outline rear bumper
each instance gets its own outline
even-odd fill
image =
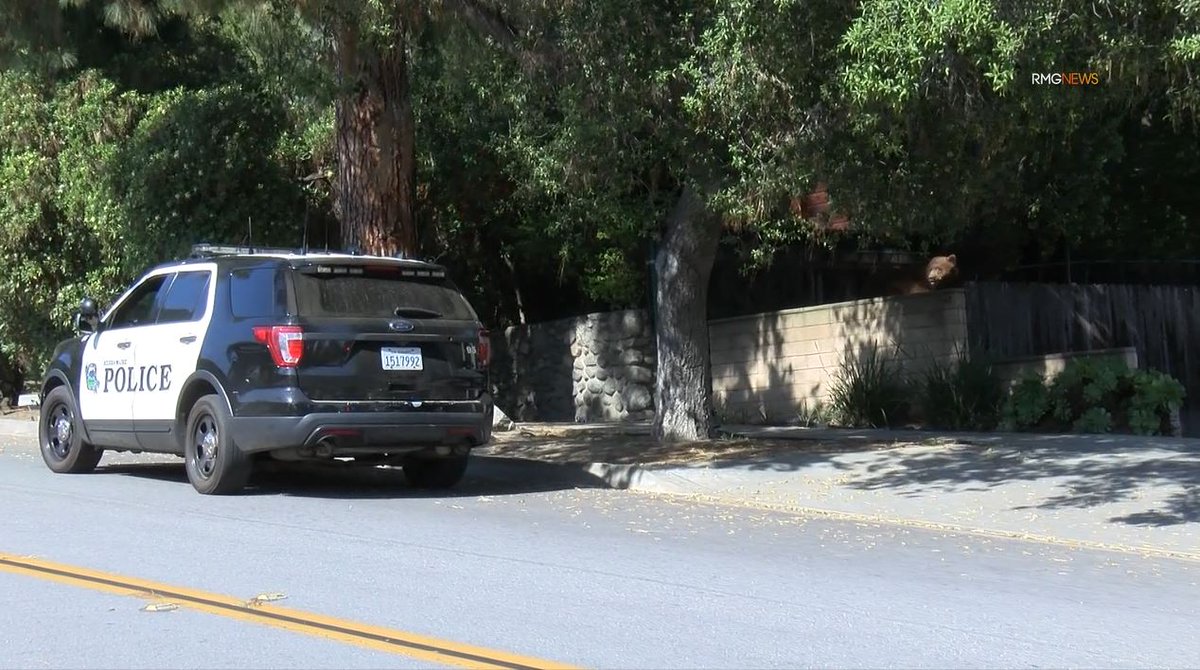
[[[300,447],[312,447],[324,441],[338,446],[338,452],[376,453],[445,445],[483,446],[491,440],[493,408],[489,397],[484,401],[457,404],[453,411],[421,411],[417,410],[316,412],[292,416],[234,416],[230,426],[240,451],[250,453]]]

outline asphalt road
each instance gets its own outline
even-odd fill
[[[392,473],[285,471],[265,474],[241,497],[203,497],[190,489],[179,463],[111,465],[90,476],[53,475],[28,443],[0,437],[0,557],[28,557],[240,599],[273,592],[287,597],[276,604],[307,612],[554,662],[597,668],[936,667],[1200,667],[1200,564],[1055,546],[726,508],[610,490],[568,488],[524,471],[479,464],[454,496],[425,495],[406,490]],[[148,602],[170,602],[172,597],[139,598],[0,569],[0,667],[303,668],[434,667],[433,661],[184,606],[172,611],[142,611]]]

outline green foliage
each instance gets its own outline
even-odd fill
[[[886,239],[902,240],[915,234],[928,241],[947,240],[967,232],[985,234],[994,251],[1015,261],[1020,249],[1034,246],[1047,256],[1069,245],[1074,256],[1119,257],[1135,247],[1146,252],[1138,257],[1190,257],[1200,245],[1200,238],[1185,223],[1200,213],[1190,193],[1200,171],[1184,158],[1200,147],[1194,121],[1200,88],[1193,73],[1197,26],[1194,3],[1104,1],[1097,12],[1085,5],[979,0],[915,3],[900,0],[869,0],[844,35],[833,104],[843,111],[846,125],[835,133],[830,149],[844,160],[830,162],[829,184],[838,208],[849,211],[856,224]],[[1100,84],[1076,87],[1034,84],[1031,75],[1062,71],[1097,72]],[[1146,44],[1172,44],[1169,49],[1145,48]]]
[[[1072,431],[1080,433],[1102,434],[1110,432],[1113,427],[1113,417],[1110,411],[1103,407],[1090,407],[1076,418],[1072,425]]]
[[[889,427],[901,425],[909,418],[911,389],[901,364],[881,351],[877,346],[868,346],[856,355],[852,354],[844,358],[834,378],[830,394],[830,410],[837,423],[849,427]]]
[[[1128,370],[1122,361],[1109,358],[1077,358],[1069,361],[1062,371],[1054,377],[1050,385],[1050,392],[1053,416],[1059,423],[1070,425],[1076,417],[1081,417],[1090,409],[1097,406],[1116,407],[1121,379],[1128,375]]]
[[[245,239],[248,219],[253,218],[257,242],[299,244],[304,207],[299,185],[275,154],[285,121],[271,101],[238,83],[196,91],[177,90],[148,94],[126,91],[93,70],[48,87],[34,77],[11,72],[0,74],[0,254],[6,271],[0,277],[0,348],[28,373],[38,375],[53,345],[67,335],[72,313],[85,294],[107,303],[147,266],[179,256],[191,243],[203,240],[235,242]]]
[[[278,143],[283,116],[270,100],[236,85],[195,91],[173,91],[151,98],[139,123],[106,167],[110,197],[120,203],[118,221],[121,237],[133,252],[122,259],[131,270],[184,253],[189,245],[203,240],[246,240],[252,225],[255,243],[301,245],[303,202],[298,186],[275,160],[271,152]]]
[[[825,403],[819,400],[815,402],[810,406],[807,400],[802,400],[798,408],[797,415],[793,422],[794,425],[809,427],[816,427],[825,426],[829,424],[832,418],[833,413],[830,407]]]
[[[1041,426],[1051,411],[1052,404],[1049,390],[1042,375],[1038,373],[1026,373],[1016,381],[1005,400],[1002,409],[1002,427],[1007,430],[1023,430]]]
[[[935,362],[926,370],[921,386],[921,406],[925,421],[930,427],[958,430],[992,430],[997,424],[1004,399],[1003,384],[988,362],[961,351],[953,362]]]
[[[1003,411],[1003,427],[1016,430],[1069,431],[1090,433],[1129,432],[1142,435],[1169,434],[1172,429],[1170,416],[1182,406],[1185,395],[1184,385],[1168,375],[1154,370],[1130,370],[1117,359],[1073,359],[1046,385],[1039,374],[1030,374],[1019,380],[1007,397]]]
[[[1162,372],[1154,370],[1137,370],[1132,376],[1133,393],[1128,405],[1128,421],[1130,429],[1136,434],[1147,435],[1166,433],[1170,427],[1168,418],[1170,414],[1180,409],[1186,396],[1185,388],[1179,381]]]

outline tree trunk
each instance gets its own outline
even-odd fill
[[[654,434],[659,442],[707,440],[711,437],[713,422],[707,307],[708,285],[720,238],[721,220],[707,210],[699,194],[690,187],[686,187],[669,218],[655,258],[656,281],[655,292],[657,355]]]
[[[385,47],[362,43],[355,29],[347,27],[339,31],[336,48],[338,72],[342,87],[336,102],[336,147],[338,166],[335,200],[344,249],[383,255],[415,255],[417,242],[414,214],[415,188],[415,127],[404,29],[397,18],[396,40]]]

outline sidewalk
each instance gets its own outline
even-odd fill
[[[790,510],[868,521],[879,521],[1185,556],[1200,560],[1200,440],[1127,436],[972,434],[738,426],[724,426],[723,432],[741,436],[696,447],[663,447],[650,441],[648,426],[521,424],[515,432],[497,433],[496,443],[483,452],[502,457],[554,462],[590,474],[603,485],[653,493],[696,496],[729,504]]]

